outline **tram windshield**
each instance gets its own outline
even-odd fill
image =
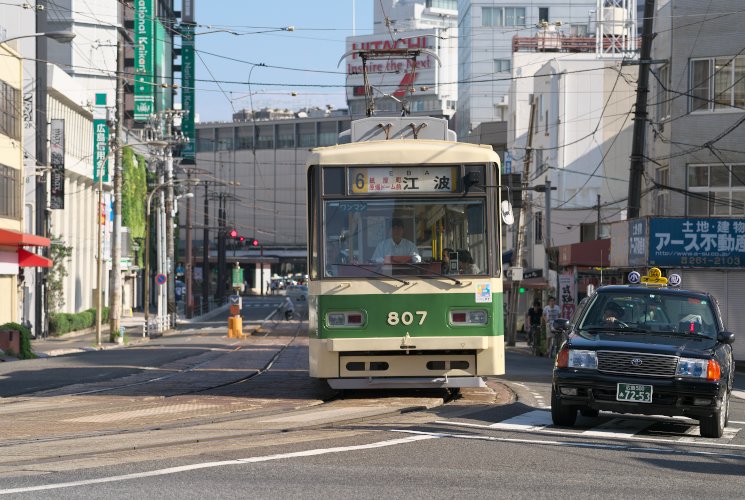
[[[484,199],[431,200],[376,199],[372,200],[342,200],[326,201],[324,205],[323,243],[324,275],[328,277],[365,277],[405,275],[410,276],[465,275],[486,275],[488,271],[488,244],[485,203]]]

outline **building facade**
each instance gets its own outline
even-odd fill
[[[343,62],[346,74],[348,110],[354,119],[362,118],[371,113],[378,115],[400,115],[404,113],[450,118],[454,115],[458,90],[458,49],[457,4],[456,0],[386,0],[382,2],[374,2],[374,15],[373,34],[347,37],[345,57]],[[389,49],[409,50],[414,53],[421,51],[416,57],[400,58],[386,56],[379,58],[372,57],[364,61],[370,95],[366,96],[363,72],[363,58],[358,51],[388,50]]]
[[[531,37],[537,35],[541,21],[554,25],[558,23],[567,36],[586,36],[594,31],[597,0],[569,0],[548,2],[531,0],[516,2],[508,0],[458,0],[458,26],[459,38],[458,61],[458,109],[455,119],[455,130],[459,138],[467,137],[480,123],[487,122],[508,121],[509,91],[512,79],[513,36]]]
[[[208,245],[208,267],[215,269],[219,259],[217,233],[234,229],[245,238],[245,243],[229,240],[225,258],[228,266],[238,262],[244,269],[250,289],[260,293],[272,274],[306,273],[306,182],[305,162],[310,148],[335,145],[339,142],[339,134],[350,128],[350,119],[344,110],[323,117],[298,117],[290,119],[246,121],[227,123],[206,123],[197,125],[197,166],[201,183],[194,190],[192,220],[194,248],[193,256],[195,281],[194,289],[199,295],[204,274],[204,243]],[[185,211],[180,210],[181,224],[187,224]],[[206,241],[201,227],[208,226],[209,235]],[[247,244],[254,239],[259,243],[255,249]]]

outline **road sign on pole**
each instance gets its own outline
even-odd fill
[[[157,285],[164,285],[167,281],[167,277],[165,274],[159,273],[161,274],[157,274],[155,280]]]

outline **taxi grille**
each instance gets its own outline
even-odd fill
[[[678,359],[676,356],[658,355],[611,351],[597,351],[598,365],[599,372],[655,377],[673,377],[676,371]]]

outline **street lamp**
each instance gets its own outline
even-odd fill
[[[52,31],[50,32],[38,33],[15,36],[4,40],[0,40],[0,43],[8,43],[8,42],[23,38],[46,37],[54,40],[60,43],[69,43],[75,38],[76,34],[70,31]]]
[[[184,183],[195,185],[199,183],[198,179],[184,179],[164,182],[155,186],[147,196],[146,201],[145,249],[145,268],[144,272],[145,276],[144,301],[145,330],[143,332],[143,336],[149,336],[150,295],[150,224],[151,204],[154,194],[160,190],[167,187],[171,187],[175,184]],[[193,197],[193,193],[188,193],[181,196],[184,198],[189,198]]]

